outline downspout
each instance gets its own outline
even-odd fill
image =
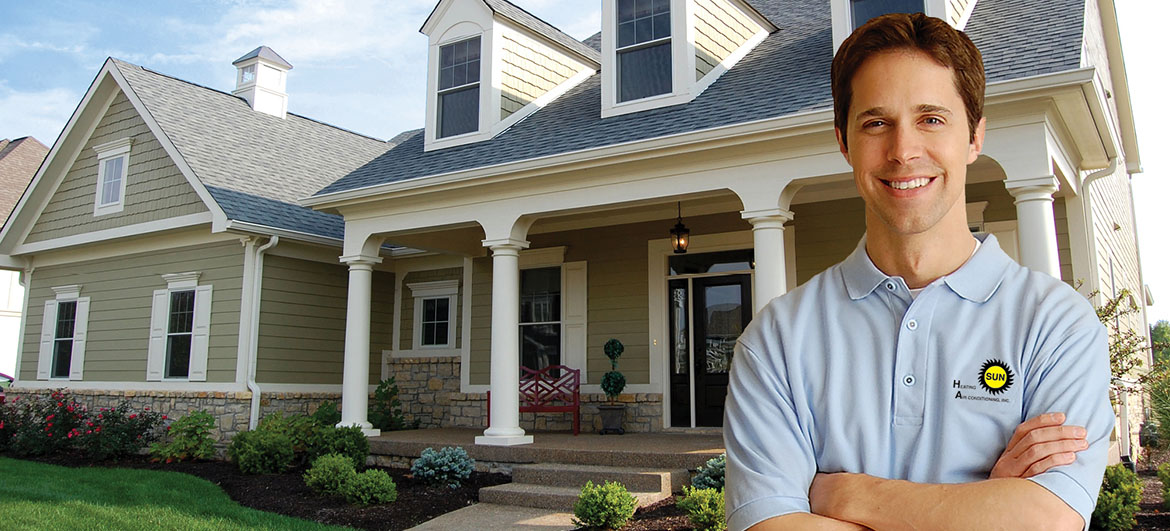
[[[249,336],[249,360],[247,376],[247,386],[251,393],[249,424],[249,429],[255,429],[259,420],[261,401],[261,390],[256,380],[256,371],[258,355],[258,332],[263,272],[263,259],[265,252],[279,243],[279,236],[272,236],[266,244],[255,249],[252,285],[252,293],[248,295],[252,298],[251,315],[246,317],[250,319]]]

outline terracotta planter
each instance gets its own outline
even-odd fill
[[[602,420],[602,428],[599,433],[602,435],[613,433],[618,434],[624,434],[624,429],[622,426],[626,405],[624,404],[606,404],[597,406]]]

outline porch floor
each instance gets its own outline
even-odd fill
[[[558,432],[528,432],[535,438],[532,444],[506,447],[475,445],[475,437],[482,434],[482,429],[468,428],[434,428],[427,429],[384,432],[379,436],[370,438],[370,453],[376,456],[418,457],[426,447],[461,446],[477,461],[507,464],[538,463],[555,463],[640,468],[684,468],[694,470],[710,459],[724,452],[723,437],[718,433],[655,432],[651,433],[628,433],[623,435],[573,434]]]

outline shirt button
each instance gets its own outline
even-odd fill
[[[914,385],[916,381],[915,377],[912,375],[907,375],[903,377],[903,382],[905,386],[909,387]]]
[[[906,325],[909,330],[913,331],[917,329],[918,325],[916,320],[912,319],[908,321]]]
[[[887,282],[885,285],[885,287],[889,290],[893,291],[895,289],[895,285],[891,282]]]

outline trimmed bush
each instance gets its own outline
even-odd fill
[[[304,453],[310,445],[317,431],[317,424],[313,418],[305,415],[291,414],[286,416],[283,412],[278,411],[264,417],[257,425],[256,431],[263,431],[279,433],[289,438],[292,444],[295,453]]]
[[[401,402],[398,397],[399,390],[394,377],[381,381],[375,391],[374,396],[368,407],[368,420],[374,428],[386,431],[392,431],[418,428],[420,423],[418,419],[408,423],[401,409]]]
[[[340,494],[346,486],[357,474],[350,459],[344,455],[336,454],[328,454],[314,460],[311,467],[302,477],[307,485],[318,492],[328,494]]]
[[[582,489],[577,501],[574,505],[574,524],[580,526],[605,529],[620,529],[626,525],[636,510],[637,504],[635,499],[621,483],[607,481],[604,485],[598,486],[589,480]]]
[[[340,428],[329,426],[317,428],[308,446],[306,458],[310,461],[327,454],[339,454],[348,458],[356,470],[364,467],[369,453],[369,440],[359,427],[348,427]]]
[[[233,439],[229,448],[229,455],[240,471],[246,474],[265,474],[282,472],[292,464],[294,457],[293,443],[288,437],[278,432],[270,431],[253,430],[239,433]]]
[[[427,483],[445,485],[451,488],[458,488],[474,469],[474,462],[462,447],[445,447],[437,451],[430,447],[421,451],[421,456],[415,460],[411,467],[411,474]]]
[[[714,458],[710,459],[702,466],[698,470],[691,483],[696,489],[714,489],[723,491],[725,482],[726,453]]]
[[[320,404],[315,412],[310,415],[316,424],[321,427],[333,427],[341,421],[341,413],[336,403],[332,401],[325,401]]]
[[[128,403],[121,402],[113,408],[102,408],[96,416],[80,419],[80,425],[67,433],[67,437],[75,439],[77,447],[88,457],[95,460],[106,460],[136,454],[161,436],[160,427],[164,416],[147,408],[140,412],[132,411]]]
[[[165,443],[156,443],[151,446],[151,454],[154,460],[169,462],[191,459],[209,459],[214,456],[214,442],[210,435],[214,425],[214,417],[206,411],[198,410],[171,423],[166,429],[169,441]]]
[[[1122,464],[1116,464],[1106,468],[1103,481],[1097,503],[1091,517],[1091,528],[1109,531],[1130,530],[1136,523],[1136,514],[1139,509],[1142,489],[1141,482],[1137,475]]]
[[[726,531],[727,527],[725,515],[724,495],[721,490],[710,488],[697,488],[683,486],[684,497],[677,502],[677,506],[687,512],[688,516],[695,527],[702,530]]]
[[[394,502],[397,497],[397,486],[385,471],[376,470],[368,470],[356,475],[345,484],[344,493],[347,501],[352,504],[363,505],[371,505]]]

